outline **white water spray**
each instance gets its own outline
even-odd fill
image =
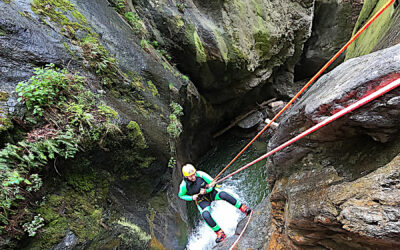
[[[214,219],[222,229],[227,235],[227,237],[234,235],[237,224],[244,215],[235,207],[225,201],[221,200],[212,202],[211,209],[211,214]],[[200,220],[197,224],[196,228],[189,237],[188,243],[186,247],[187,250],[206,250],[211,249],[215,244],[216,234],[208,227],[201,217]],[[224,184],[221,190],[228,192],[236,198],[243,202],[242,195],[236,187],[238,186],[237,183],[231,183]]]

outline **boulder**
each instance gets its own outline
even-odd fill
[[[359,179],[349,182],[345,181],[332,166],[317,170],[305,171],[291,175],[289,178],[280,180],[275,186],[271,195],[272,210],[271,211],[274,231],[269,247],[299,249],[318,247],[322,246],[326,248],[340,249],[344,248],[359,249],[371,248],[376,249],[396,249],[400,247],[398,239],[400,235],[400,229],[399,218],[400,214],[399,207],[400,156],[396,156],[389,164]]]

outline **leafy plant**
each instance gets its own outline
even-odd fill
[[[183,130],[182,125],[179,119],[179,117],[183,115],[183,109],[178,103],[172,102],[170,105],[172,112],[169,117],[170,122],[167,128],[167,131],[172,138],[178,138],[180,134],[181,134]]]
[[[34,217],[33,221],[24,224],[23,227],[26,232],[28,232],[29,236],[33,237],[34,236],[36,235],[38,229],[44,226],[44,220],[39,213],[38,215],[34,216]]]
[[[126,3],[125,4],[125,0],[117,0],[116,5],[116,7],[120,9],[124,8]]]
[[[61,101],[65,101],[65,98],[63,98],[63,92],[68,92],[71,88],[70,82],[72,77],[76,81],[80,81],[84,78],[72,75],[67,75],[66,70],[62,70],[55,68],[55,64],[50,64],[43,68],[36,68],[34,73],[35,75],[28,80],[18,83],[16,90],[19,96],[18,101],[25,101],[26,105],[28,109],[33,111],[33,114],[43,115],[43,109],[50,106],[55,104],[56,100]]]
[[[148,49],[149,48],[149,44],[148,40],[144,39],[142,39],[140,43],[141,47],[144,49]]]
[[[178,12],[179,10],[182,14],[183,12],[184,14],[185,6],[184,4],[177,3],[176,6],[178,8]]]
[[[123,15],[131,26],[137,35],[138,34],[144,34],[145,32],[142,21],[137,15],[132,12],[127,12],[123,14]]]
[[[190,80],[189,79],[188,76],[182,74],[182,79],[186,81]]]
[[[174,168],[176,165],[176,159],[175,161],[174,157],[171,156],[171,157],[168,163],[168,167],[170,168]]]
[[[159,45],[158,41],[153,41],[150,43],[154,46],[152,47],[156,47],[155,48],[159,46]]]

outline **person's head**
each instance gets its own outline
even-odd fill
[[[186,178],[190,181],[195,181],[196,179],[196,170],[192,164],[185,164],[182,168],[182,172],[185,178]]]

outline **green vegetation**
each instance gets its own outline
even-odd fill
[[[33,221],[25,223],[23,226],[24,230],[29,233],[27,234],[32,237],[35,236],[38,229],[44,226],[43,222],[44,220],[39,213],[38,215],[34,216],[34,217]]]
[[[56,101],[65,101],[66,97],[62,94],[74,91],[79,91],[71,88],[78,88],[78,83],[82,83],[83,78],[75,75],[67,75],[67,71],[54,68],[54,64],[50,64],[48,68],[36,68],[34,74],[36,74],[27,81],[21,82],[17,85],[16,90],[18,93],[19,97],[18,101],[24,101],[28,109],[32,111],[34,115],[37,114],[42,117],[44,109],[56,104]],[[70,84],[71,81],[75,84]]]
[[[183,115],[183,109],[178,103],[172,102],[170,105],[172,112],[169,117],[170,122],[167,128],[167,131],[172,138],[178,138],[179,136],[182,132],[182,125],[180,121],[179,122],[179,117]]]
[[[31,121],[25,121],[26,124],[33,127],[24,140],[12,144],[8,143],[0,152],[0,181],[2,186],[0,196],[0,217],[1,229],[8,225],[8,231],[19,232],[18,225],[25,225],[25,230],[32,234],[41,224],[40,219],[34,217],[29,223],[19,214],[24,212],[21,206],[25,206],[32,197],[29,192],[38,191],[42,185],[42,181],[38,174],[42,168],[58,157],[65,159],[73,158],[77,154],[79,145],[88,147],[101,140],[109,134],[117,130],[111,122],[116,116],[115,111],[104,105],[98,105],[95,100],[95,96],[84,88],[84,78],[70,73],[65,70],[58,69],[53,65],[49,65],[44,68],[37,68],[34,75],[27,81],[18,84],[16,90],[19,96],[19,100],[26,104],[28,115],[32,117]]]
[[[176,6],[178,8],[178,12],[179,10],[182,14],[183,12],[184,14],[185,6],[184,4],[177,3]]]
[[[160,96],[156,87],[152,82],[153,81],[148,80],[150,81],[147,81],[147,84],[149,89],[153,96]]]
[[[149,41],[145,39],[142,39],[140,43],[141,47],[144,49],[150,48],[149,47]]]
[[[123,233],[119,235],[119,236],[126,247],[140,247],[138,246],[145,248],[148,246],[150,239],[151,241],[151,236],[145,232],[138,226],[137,225],[132,223],[126,219],[122,217],[117,223],[124,229]]]
[[[176,164],[176,159],[175,161],[174,157],[171,156],[171,157],[168,163],[168,167],[171,168],[175,168]]]
[[[6,31],[4,31],[0,26],[0,36],[6,36]]]
[[[140,18],[135,14],[132,12],[127,12],[122,16],[124,16],[132,28],[135,32],[136,34],[141,35],[145,34],[146,32],[144,25]]]

